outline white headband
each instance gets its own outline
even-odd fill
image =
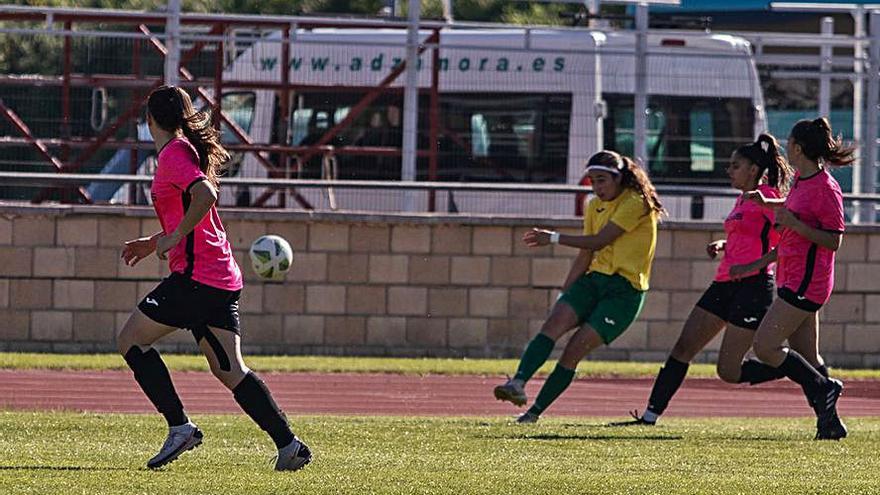
[[[598,165],[590,165],[586,167],[585,173],[589,173],[591,171],[603,171],[608,172],[612,174],[618,175],[622,172],[620,170],[615,168],[596,164]]]

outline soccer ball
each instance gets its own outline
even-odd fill
[[[291,267],[293,259],[293,252],[288,242],[282,237],[275,235],[264,235],[255,240],[250,247],[249,253],[253,269],[256,274],[265,279],[279,281],[283,279]]]

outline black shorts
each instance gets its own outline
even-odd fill
[[[822,304],[816,303],[807,299],[803,296],[796,293],[790,289],[785,287],[780,287],[777,292],[778,297],[793,306],[804,311],[811,312],[817,312],[822,306]]]
[[[161,324],[191,330],[197,341],[201,340],[208,326],[226,330],[240,335],[239,302],[241,290],[230,291],[208,286],[175,272],[165,279],[138,304],[138,309],[151,319]]]
[[[765,274],[761,274],[735,281],[721,282],[713,282],[695,305],[717,316],[730,324],[747,329],[756,330],[773,301],[774,285],[774,277]]]

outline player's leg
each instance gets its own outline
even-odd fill
[[[753,385],[783,378],[785,374],[777,368],[766,364],[756,359],[741,360],[749,348],[744,341],[747,337],[752,346],[757,330],[774,300],[775,285],[772,277],[764,274],[741,281],[732,297],[732,303],[728,321],[729,325],[730,339],[736,339],[733,343],[733,352],[719,355],[718,371],[723,380],[735,383],[748,383]],[[731,332],[730,327],[737,327],[740,331]]]
[[[609,344],[621,335],[634,321],[644,305],[645,293],[635,290],[623,276],[602,276],[596,278],[596,295],[598,299],[592,311],[581,326],[569,340],[557,365],[542,387],[532,407],[519,418],[518,422],[525,423],[533,422],[565,391],[572,381],[578,364],[589,352],[603,344]]]
[[[569,300],[562,298],[554,305],[549,316],[542,326],[541,330],[528,344],[521,357],[515,376],[504,384],[496,387],[493,395],[499,400],[508,401],[518,406],[526,405],[527,399],[524,388],[525,384],[546,361],[549,357],[558,339],[577,325],[579,318]]]
[[[836,414],[836,404],[842,389],[842,384],[837,380],[825,378],[802,356],[796,350],[784,347],[784,342],[808,320],[814,318],[814,312],[799,308],[787,302],[781,297],[775,300],[756,333],[754,348],[756,354],[761,361],[777,368],[788,377],[800,385],[818,417],[818,429],[817,438],[843,438],[847,433]]]
[[[573,380],[578,363],[591,351],[604,343],[602,337],[588,324],[584,324],[574,333],[567,343],[558,363],[543,385],[532,406],[517,421],[521,423],[531,423],[536,422],[541,414],[566,390]]]
[[[635,419],[631,422],[615,423],[619,425],[632,424],[654,424],[665,411],[670,401],[682,384],[687,373],[690,362],[725,326],[725,321],[715,314],[706,310],[699,306],[694,306],[685,323],[681,333],[664,365],[659,371],[655,379],[645,412],[639,417],[637,413],[633,413]]]
[[[165,418],[170,429],[165,441],[157,454],[148,461],[147,466],[152,469],[163,466],[175,460],[183,453],[196,447],[201,443],[203,435],[196,425],[191,422],[185,412],[167,369],[159,354],[152,344],[163,336],[176,330],[176,326],[163,324],[153,319],[172,322],[174,309],[171,304],[155,305],[159,301],[166,303],[166,299],[159,298],[157,292],[161,293],[162,284],[143,300],[139,308],[134,310],[117,337],[118,349],[133,372],[135,379],[146,395],[156,408]]]
[[[755,330],[743,328],[732,324],[728,324],[720,347],[716,369],[719,378],[728,383],[741,383],[749,379],[743,379],[743,375],[751,371],[744,372],[744,365],[743,358],[752,346],[755,334]],[[763,366],[770,370],[776,369],[755,361],[759,365]],[[746,369],[751,370],[753,365],[749,365]]]
[[[796,331],[788,337],[789,346],[800,354],[821,374],[827,378],[830,375],[824,361],[819,352],[819,338],[818,331],[819,329],[818,312],[815,312],[811,318],[807,318]]]
[[[233,394],[236,401],[247,415],[272,438],[279,452],[275,467],[276,470],[299,470],[311,460],[311,453],[308,447],[294,435],[283,412],[277,404],[263,381],[245,365],[241,352],[241,340],[239,326],[238,303],[238,292],[229,296],[211,315],[209,319],[211,323],[193,328],[193,333],[201,350],[208,360],[211,371]]]
[[[168,370],[157,351],[152,344],[164,336],[176,330],[176,328],[156,322],[136,308],[131,314],[117,337],[117,348],[133,372],[135,380],[155,407],[165,418],[169,427],[185,424],[188,420],[180,400],[175,390]]]

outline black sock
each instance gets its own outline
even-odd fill
[[[827,366],[823,364],[818,367],[815,368],[817,372],[827,379],[828,378],[830,377]]]
[[[294,436],[284,415],[275,402],[263,381],[253,372],[248,372],[243,380],[237,385],[233,391],[234,398],[241,407],[252,419],[258,426],[270,435],[277,448],[285,447],[294,440]]]
[[[167,368],[156,350],[151,348],[146,352],[142,352],[138,346],[132,346],[124,356],[125,360],[134,373],[134,378],[146,395],[156,408],[165,418],[170,427],[182,425],[189,421],[185,413],[181,402],[177,394]]]
[[[785,359],[779,368],[787,377],[800,384],[811,404],[814,398],[820,394],[826,384],[827,379],[823,376],[805,360],[802,356],[792,349],[789,349]]]
[[[648,403],[648,410],[660,416],[665,410],[670,400],[677,391],[683,382],[689,367],[689,363],[681,362],[670,356],[656,377]]]
[[[753,359],[748,359],[741,364],[741,375],[738,383],[747,383],[754,385],[783,378],[787,375],[778,368],[775,368],[757,360]]]

